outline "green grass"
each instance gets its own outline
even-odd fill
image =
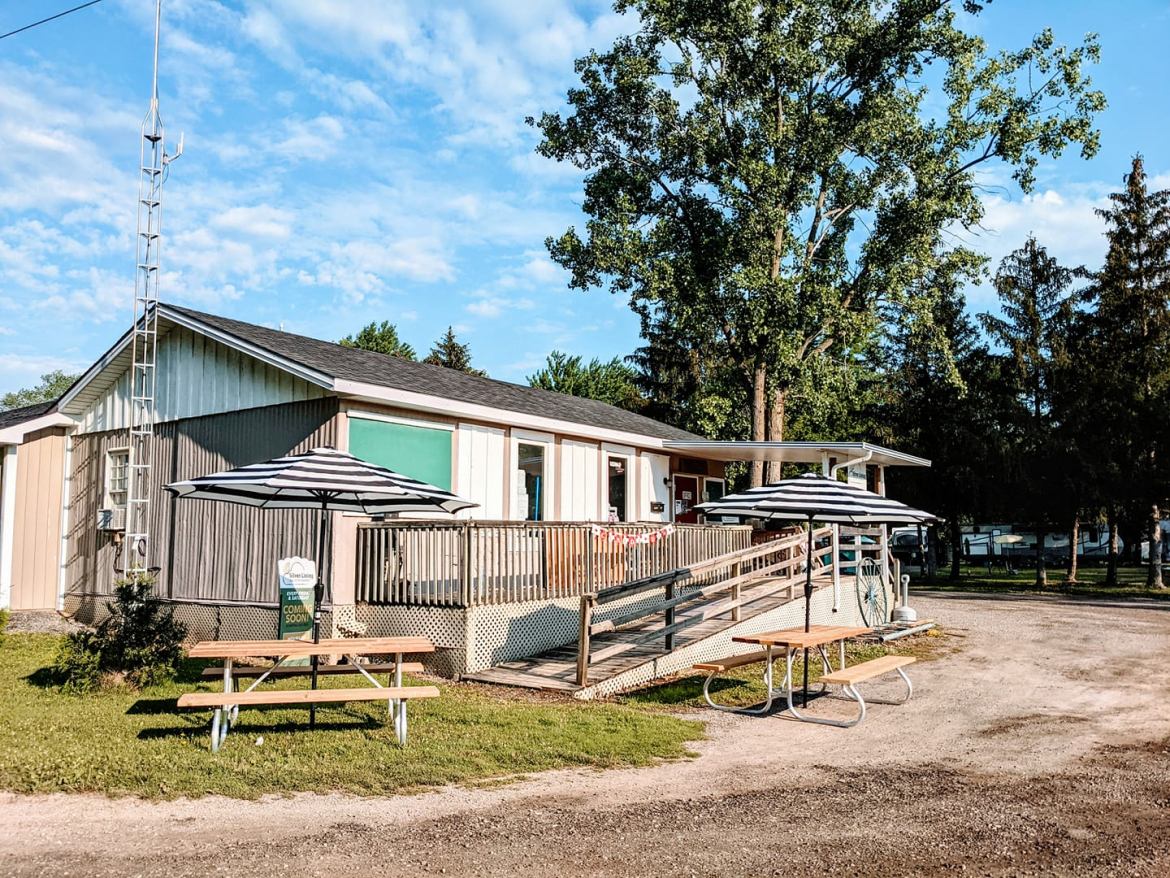
[[[217,754],[209,752],[210,710],[177,710],[174,702],[184,691],[215,690],[218,684],[198,681],[204,663],[188,662],[181,680],[137,693],[113,689],[86,696],[64,695],[49,673],[58,639],[47,635],[8,634],[0,653],[0,789],[26,793],[64,791],[165,798],[211,794],[250,798],[269,793],[341,791],[366,795],[381,795],[457,783],[475,783],[557,768],[634,766],[688,756],[687,742],[702,738],[703,724],[628,705],[533,699],[505,691],[491,695],[478,686],[440,685],[441,697],[411,702],[407,747],[397,745],[384,703],[360,703],[319,707],[317,732],[309,733],[307,709],[241,710],[238,724]],[[325,678],[323,686],[352,686],[342,678]],[[295,688],[304,681],[283,681],[276,686]]]
[[[707,707],[701,692],[708,673],[696,671],[659,683],[649,685],[620,697],[621,703],[674,708],[685,707]],[[759,663],[740,667],[719,675],[709,689],[716,704],[738,707],[749,707],[763,703],[767,695],[763,680],[763,665]],[[921,659],[929,657],[933,653],[928,640],[915,638],[914,642],[894,644],[848,643],[846,648],[847,666],[892,654],[918,655]],[[810,652],[809,675],[810,684],[818,680],[822,672],[822,665],[815,652]],[[773,686],[779,689],[785,670],[782,649],[774,664]],[[803,662],[799,658],[794,662],[793,679],[799,687],[803,681]],[[835,644],[828,654],[836,665],[838,652]]]
[[[1011,575],[999,569],[989,572],[984,566],[965,565],[960,568],[960,580],[949,580],[949,566],[941,568],[935,581],[931,582],[923,576],[911,575],[911,588],[950,591],[1051,594],[1114,598],[1119,597],[1137,597],[1161,599],[1170,599],[1170,588],[1148,589],[1146,585],[1146,567],[1119,567],[1117,586],[1106,586],[1104,582],[1106,571],[1104,566],[1079,566],[1076,584],[1065,583],[1066,571],[1061,567],[1047,569],[1047,588],[1038,589],[1035,582],[1036,571],[1034,567],[1026,567]]]

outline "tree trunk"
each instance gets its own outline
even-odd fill
[[[1160,509],[1156,503],[1151,506],[1151,512],[1147,524],[1149,548],[1146,587],[1151,588],[1159,588],[1163,587],[1161,559],[1162,555],[1162,538],[1160,522]]]
[[[1118,517],[1115,509],[1110,508],[1107,515],[1107,525],[1109,529],[1109,546],[1105,586],[1116,586],[1118,577]]]
[[[768,407],[767,434],[767,441],[782,442],[785,422],[787,390],[778,390],[773,394]],[[767,465],[766,474],[767,483],[770,484],[782,478],[782,461],[769,461]]]
[[[960,568],[962,557],[962,548],[961,543],[962,535],[959,521],[957,516],[952,516],[949,521],[950,538],[951,546],[951,567],[949,577],[950,581],[957,581],[960,577]]]
[[[1047,585],[1047,575],[1045,563],[1045,528],[1042,526],[1036,528],[1036,586],[1040,589],[1046,589]]]
[[[766,426],[766,371],[764,367],[758,365],[753,371],[753,385],[751,423],[751,441],[764,441]],[[764,483],[764,462],[760,460],[755,460],[750,462],[750,487],[761,487]]]
[[[1078,559],[1078,554],[1080,535],[1080,529],[1079,516],[1075,516],[1071,530],[1069,550],[1068,566],[1066,578],[1066,583],[1072,584],[1076,582]]]

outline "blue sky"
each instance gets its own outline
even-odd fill
[[[542,240],[580,222],[580,173],[535,156],[536,137],[523,118],[563,107],[575,58],[635,27],[604,2],[465,0],[415,4],[398,0],[164,0],[160,74],[161,109],[170,150],[183,132],[185,154],[173,164],[164,192],[161,298],[216,313],[335,341],[372,320],[390,319],[422,355],[450,324],[492,377],[521,382],[554,349],[604,358],[628,354],[638,343],[637,322],[624,303],[602,291],[572,292],[544,249]],[[154,0],[105,0],[100,4],[0,42],[0,393],[27,386],[50,369],[81,370],[110,345],[131,321],[140,125],[149,103]],[[1067,44],[1098,31],[1104,57],[1091,74],[1111,104],[1101,118],[1102,150],[1091,163],[1072,155],[1042,164],[1035,194],[1025,197],[993,171],[988,177],[986,231],[971,243],[998,260],[1031,233],[1069,264],[1094,263],[1104,252],[1101,223],[1093,214],[1141,151],[1156,186],[1170,187],[1170,137],[1165,90],[1170,78],[1170,4],[1163,2],[995,2],[971,24],[995,49],[1021,46],[1047,24]],[[0,34],[78,4],[78,0],[6,0],[0,6]],[[992,305],[987,285],[968,291],[974,310]]]

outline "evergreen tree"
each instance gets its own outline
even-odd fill
[[[383,321],[380,325],[375,321],[365,326],[355,335],[346,336],[338,343],[344,346],[358,348],[412,361],[417,359],[415,350],[408,344],[400,340],[396,326],[388,321]]]
[[[1061,266],[1030,236],[1022,247],[1002,259],[994,280],[1004,317],[983,313],[978,316],[993,340],[1007,349],[1002,374],[1017,398],[1014,451],[1015,464],[1007,469],[1008,487],[1017,499],[1013,514],[1035,524],[1037,587],[1046,587],[1045,536],[1053,521],[1059,519],[1067,506],[1062,490],[1060,451],[1055,441],[1052,405],[1057,360],[1063,347],[1072,300],[1068,291],[1074,272]]]
[[[449,326],[443,337],[436,342],[423,362],[479,376],[486,377],[486,372],[472,367],[468,344],[460,344],[457,340],[452,327]]]
[[[1144,509],[1146,538],[1149,542],[1148,586],[1162,587],[1160,514],[1170,493],[1170,462],[1166,461],[1165,438],[1170,432],[1170,197],[1170,190],[1150,192],[1141,156],[1137,156],[1125,181],[1125,191],[1110,195],[1111,206],[1097,212],[1107,223],[1109,247],[1104,267],[1093,275],[1085,297],[1093,307],[1091,350],[1094,356],[1083,365],[1091,371],[1092,395],[1110,409],[1110,419],[1097,419],[1097,430],[1111,432],[1122,505]]]

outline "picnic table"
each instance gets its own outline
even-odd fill
[[[432,640],[424,637],[325,638],[316,643],[297,640],[233,641],[207,641],[196,644],[188,653],[189,657],[222,659],[223,692],[189,692],[179,698],[178,707],[210,707],[214,709],[211,732],[212,752],[217,751],[231,726],[237,722],[239,707],[278,704],[312,706],[323,703],[339,703],[355,701],[387,701],[399,743],[405,745],[407,728],[406,701],[411,698],[438,697],[438,688],[431,686],[402,686],[403,654],[434,652]],[[343,668],[366,677],[371,688],[269,690],[257,691],[257,687],[269,678],[300,676],[310,673],[307,668],[290,668],[286,663],[294,659],[342,654],[350,664],[326,666],[332,673],[339,673]],[[393,655],[393,686],[382,686],[359,661],[359,656]],[[240,678],[255,679],[246,690],[237,692],[233,661],[244,659],[275,659],[274,663],[258,675],[253,668],[240,668]],[[386,670],[388,666],[380,665],[377,670]]]
[[[813,625],[807,631],[802,627],[732,637],[733,642],[754,644],[764,647],[760,652],[742,654],[711,662],[697,663],[695,669],[710,671],[704,687],[704,696],[708,704],[717,709],[759,714],[767,713],[775,696],[785,696],[790,713],[796,720],[850,728],[865,717],[866,703],[856,688],[857,684],[895,670],[907,684],[908,692],[905,698],[895,701],[871,698],[871,702],[902,703],[910,697],[912,687],[902,668],[916,660],[911,656],[886,656],[846,668],[845,653],[845,640],[871,633],[874,629],[866,627]],[[794,656],[801,649],[817,649],[825,668],[820,680],[823,689],[830,684],[841,685],[845,694],[860,704],[859,717],[846,721],[809,716],[798,711],[793,700],[792,670]],[[766,703],[759,709],[734,709],[715,704],[710,698],[709,687],[717,673],[759,661],[765,662],[764,681],[768,691]],[[780,689],[773,689],[772,665],[775,647],[785,647],[786,672]],[[834,672],[826,647],[833,642],[840,643],[839,668]],[[803,707],[807,707],[807,687],[805,687]]]

